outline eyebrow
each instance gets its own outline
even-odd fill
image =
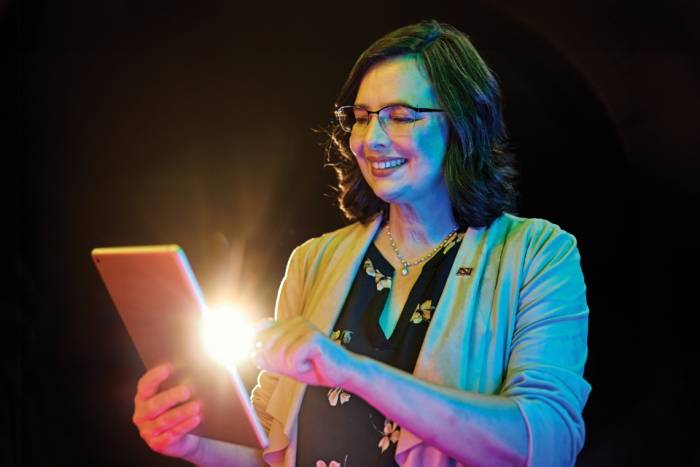
[[[388,107],[397,106],[405,106],[418,108],[421,106],[416,106],[409,103],[405,101],[390,101],[392,102],[381,103],[379,109],[380,109]],[[369,110],[367,106],[361,103],[356,103],[353,105],[361,107],[366,110]]]

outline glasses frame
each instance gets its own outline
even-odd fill
[[[379,113],[387,108],[400,107],[406,108],[412,110],[417,113],[424,113],[445,112],[445,109],[417,108],[406,105],[398,104],[387,106],[375,111],[370,111],[360,106],[354,105],[340,106],[336,111],[336,116],[340,125],[341,129],[347,133],[353,133],[352,129],[348,130],[343,127],[341,116],[341,111],[348,108],[355,109],[355,108],[363,110],[368,113],[368,120],[367,125],[364,126],[362,131],[368,127],[370,122],[370,115],[376,114],[380,125],[385,132],[389,133],[384,124],[381,118],[379,118]],[[412,131],[415,126],[415,119],[414,121],[410,131]]]

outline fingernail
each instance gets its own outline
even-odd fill
[[[188,389],[184,389],[183,392],[183,398],[184,396],[187,400],[190,396],[190,391]]]

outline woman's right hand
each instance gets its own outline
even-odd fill
[[[159,385],[168,378],[172,370],[166,365],[160,365],[147,372],[138,383],[133,421],[138,428],[141,436],[153,451],[172,457],[191,457],[199,450],[201,437],[187,434],[201,422],[200,407],[197,401],[184,402],[189,400],[192,394],[191,388],[183,385],[174,387],[159,393]]]

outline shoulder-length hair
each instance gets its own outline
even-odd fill
[[[438,23],[434,20],[403,27],[388,34],[371,45],[360,57],[354,66],[335,103],[336,107],[354,104],[361,80],[371,66],[381,61],[401,56],[414,56],[432,83],[438,100],[445,112],[449,127],[449,141],[445,159],[445,175],[455,221],[461,227],[486,227],[506,212],[514,212],[516,193],[514,181],[516,174],[513,155],[507,150],[508,139],[502,116],[502,96],[497,80],[473,46],[467,36],[450,25]],[[350,133],[345,132],[337,123],[328,129],[331,137],[327,149],[329,164],[335,168],[338,176],[338,199],[340,208],[348,219],[368,223],[379,211],[388,219],[388,203],[376,196],[364,178],[349,145]],[[334,160],[334,153],[338,154],[338,160]]]

